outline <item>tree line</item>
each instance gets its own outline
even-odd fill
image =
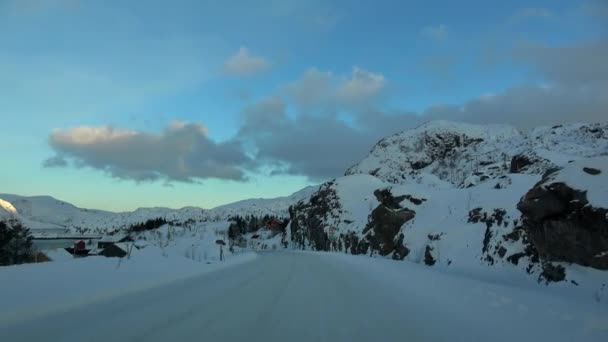
[[[163,217],[159,217],[155,219],[150,219],[146,221],[141,223],[133,224],[129,227],[129,231],[134,232],[139,232],[156,229],[159,228],[167,223],[166,219],[162,218]]]

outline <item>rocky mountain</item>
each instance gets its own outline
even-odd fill
[[[370,174],[390,183],[403,184],[415,182],[435,186],[448,186],[465,187],[496,179],[508,173],[542,174],[547,170],[564,164],[569,161],[603,155],[608,155],[608,123],[559,125],[551,127],[540,127],[528,132],[521,132],[513,127],[505,125],[490,125],[486,126],[440,121],[434,121],[383,139],[376,144],[366,158],[346,171],[346,175],[359,174]]]
[[[606,175],[608,171],[608,124],[577,124],[538,128],[525,133],[509,126],[481,126],[440,121],[430,123],[383,139],[373,147],[368,157],[346,171],[345,176],[325,183],[310,198],[291,207],[289,231],[293,246],[304,249],[333,250],[355,254],[376,255],[430,265],[468,270],[500,265],[515,268],[539,276],[538,280],[554,281],[567,279],[576,282],[574,273],[567,275],[571,263],[606,270],[608,255],[608,228],[606,215],[608,194]]]

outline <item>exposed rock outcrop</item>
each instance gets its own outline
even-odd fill
[[[387,188],[382,190],[377,190],[373,193],[381,204],[373,210],[369,218],[369,221],[363,232],[370,244],[372,250],[378,251],[380,255],[385,256],[394,253],[393,257],[400,260],[409,254],[409,250],[403,245],[403,234],[398,235],[403,224],[415,217],[415,211],[401,207],[400,203],[405,199],[405,196],[394,197]]]
[[[587,198],[587,191],[576,189],[562,182],[554,181],[553,172],[545,175],[543,179],[522,198],[517,207],[521,211],[523,227],[543,260],[569,262],[601,269],[608,269],[608,209],[595,207],[590,204]]]
[[[354,227],[352,221],[345,220],[341,215],[344,211],[333,181],[322,185],[316,193],[312,195],[309,201],[302,201],[290,208],[291,228],[291,238],[296,248],[304,249],[309,248],[316,250],[331,250],[338,251],[343,249],[347,252],[353,254],[377,254],[399,260],[403,259],[410,253],[404,242],[405,238],[401,230],[402,225],[415,216],[415,211],[402,207],[401,203],[407,199],[411,201],[412,196],[394,196],[389,189],[374,190],[374,195],[379,203],[376,208],[369,206],[371,211],[364,226]],[[331,241],[329,234],[330,228],[342,225],[349,225],[354,231],[341,230]],[[422,199],[414,201],[422,203]]]
[[[290,227],[292,240],[298,248],[303,249],[308,246],[316,250],[329,250],[331,246],[329,239],[324,229],[324,226],[332,214],[332,210],[341,208],[335,189],[332,188],[334,182],[327,182],[321,186],[317,192],[312,195],[308,201],[301,201],[297,204],[289,208],[289,211],[291,223]]]

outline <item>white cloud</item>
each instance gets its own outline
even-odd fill
[[[439,24],[441,25],[432,26],[428,26],[424,28],[423,28],[421,32],[424,37],[430,38],[436,41],[442,41],[447,38],[448,34],[448,27],[443,24]]]
[[[152,133],[141,131],[118,129],[108,126],[85,126],[62,130],[56,130],[49,136],[49,143],[57,155],[46,160],[43,165],[47,167],[68,167],[68,160],[81,167],[89,167],[101,170],[116,178],[139,181],[152,181],[162,179],[169,181],[191,182],[201,179],[211,178],[235,180],[244,180],[243,168],[249,161],[238,142],[216,143],[208,138],[206,127],[199,123],[173,122],[162,133]]]
[[[239,76],[247,76],[255,74],[265,70],[269,67],[269,62],[265,59],[258,56],[252,55],[246,47],[240,47],[236,53],[228,58],[224,64],[224,71],[229,74]]]

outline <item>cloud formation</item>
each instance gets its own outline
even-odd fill
[[[172,122],[163,132],[157,134],[131,130],[116,129],[108,126],[100,127],[85,126],[64,130],[56,130],[49,136],[49,143],[58,155],[45,161],[44,165],[48,167],[58,167],[67,166],[67,160],[71,160],[76,166],[102,170],[116,178],[139,181],[152,181],[157,180],[191,182],[201,179],[212,178],[243,181],[244,177],[243,167],[249,160],[237,142],[215,143],[207,137],[207,128],[199,123]]]
[[[311,180],[320,181],[343,174],[346,168],[359,161],[379,139],[429,120],[441,119],[483,124],[504,123],[525,129],[543,125],[587,121],[605,121],[608,108],[608,70],[601,57],[608,53],[607,41],[598,40],[574,45],[555,46],[529,44],[517,47],[513,52],[513,61],[523,64],[538,82],[513,87],[505,91],[472,99],[460,105],[437,104],[420,113],[401,111],[387,113],[380,99],[385,95],[388,82],[384,74],[355,67],[346,76],[311,67],[297,79],[282,86],[273,94],[249,105],[242,110],[242,120],[236,137],[224,143],[217,143],[209,139],[205,127],[194,123],[174,123],[159,134],[105,127],[83,127],[54,132],[48,141],[58,154],[44,163],[49,167],[64,167],[70,161],[77,165],[103,170],[115,177],[139,181],[160,179],[189,182],[207,178],[243,180],[245,171],[308,176]]]
[[[230,75],[241,76],[249,76],[266,70],[270,65],[266,59],[258,56],[252,55],[246,47],[240,47],[238,51],[227,59],[224,64],[224,71]]]
[[[328,71],[321,71],[316,68],[311,68],[306,71],[301,78],[291,83],[284,88],[286,95],[301,107],[308,109],[317,107],[335,109],[340,108],[355,109],[367,106],[379,97],[385,89],[387,85],[386,79],[382,74],[369,71],[354,66],[349,76],[340,76]]]
[[[531,66],[533,70],[548,81],[563,85],[576,86],[591,86],[608,85],[608,63],[605,62],[608,55],[608,40],[598,40],[573,45],[563,46],[550,46],[538,44],[528,44],[517,48],[515,52],[515,58]]]
[[[349,75],[340,75],[314,68],[309,69],[298,79],[290,83],[275,94],[250,105],[242,111],[243,121],[237,138],[248,146],[253,146],[257,168],[272,169],[275,174],[304,175],[313,180],[318,181],[341,175],[350,166],[365,156],[370,147],[383,136],[410,127],[412,120],[404,121],[404,116],[391,116],[372,109],[378,105],[377,100],[384,95],[387,84],[386,78],[380,73],[354,67]]]
[[[286,112],[287,106],[280,98],[268,98],[247,108],[244,112],[244,123],[238,137],[246,143],[255,145],[256,151],[256,167],[261,168],[271,168],[274,173],[297,175],[306,175],[311,179],[317,181],[340,175],[344,172],[346,168],[365,156],[366,152],[379,137],[373,130],[355,128],[335,116],[329,115],[314,115],[300,114],[294,117],[289,117]]]

